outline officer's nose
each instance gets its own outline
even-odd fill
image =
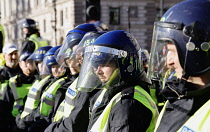
[[[98,66],[94,68],[94,69],[96,75],[101,75],[99,74],[103,73],[101,67],[102,69],[102,66]]]
[[[174,65],[174,56],[171,52],[170,50],[167,55],[167,63],[166,61],[167,65],[167,66],[171,66]]]

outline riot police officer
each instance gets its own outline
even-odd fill
[[[27,61],[27,58],[33,53],[29,52],[25,52],[20,55],[19,64],[22,71],[22,72],[10,78],[7,85],[2,97],[2,101],[3,99],[6,103],[4,108],[3,106],[4,110],[6,106],[7,109],[8,108],[6,112],[5,110],[5,114],[7,117],[5,121],[6,122],[9,124],[3,128],[8,129],[6,128],[10,129],[10,131],[16,126],[15,122],[15,118],[22,109],[24,105],[26,96],[28,92],[31,87],[33,82],[35,81],[35,76],[33,75],[37,74],[34,62],[30,61]]]
[[[27,60],[34,62],[36,66],[36,68],[39,73],[36,75],[35,76],[36,80],[33,84],[28,93],[26,101],[24,105],[23,111],[19,113],[16,117],[16,122],[17,126],[16,131],[23,131],[21,132],[27,131],[28,127],[30,126],[34,119],[33,114],[34,109],[36,109],[39,103],[41,94],[43,89],[45,89],[42,87],[45,87],[51,82],[50,77],[52,76],[48,75],[47,77],[42,76],[41,78],[40,76],[41,68],[44,56],[47,52],[47,51],[53,47],[49,46],[43,46],[45,47],[41,47],[34,52],[33,53],[33,54],[28,57]]]
[[[206,0],[186,0],[177,4],[168,10],[163,16],[159,22],[155,22],[153,36],[151,54],[151,60],[149,66],[149,74],[150,78],[155,78],[163,81],[164,88],[161,92],[167,100],[160,114],[156,128],[156,132],[194,131],[205,132],[210,130],[209,122],[210,118],[209,112],[210,108],[209,106],[210,92],[209,82],[210,74],[210,52],[209,48],[210,36],[210,12],[209,14],[210,1]],[[174,71],[175,71],[177,79],[170,79],[171,74],[174,75]]]
[[[80,132],[82,131],[86,131],[87,129],[89,115],[88,110],[89,105],[87,104],[89,95],[86,93],[82,93],[78,91],[75,89],[77,81],[78,74],[79,74],[82,62],[82,58],[83,48],[86,46],[91,44],[97,37],[101,35],[101,34],[96,31],[101,30],[92,24],[84,23],[86,24],[81,24],[75,27],[75,29],[71,30],[67,36],[66,41],[62,47],[57,58],[58,62],[63,63],[70,69],[71,73],[71,75],[75,77],[75,81],[69,86],[64,100],[60,106],[64,108],[62,112],[61,110],[63,109],[58,109],[56,115],[54,119],[54,121],[45,131],[76,131]],[[62,113],[59,118],[57,117],[58,113]],[[80,121],[82,120],[84,121],[81,125]],[[76,51],[80,51],[77,55]],[[57,120],[60,119],[59,121],[55,122],[55,120]],[[79,124],[82,127],[78,127]]]
[[[154,102],[148,93],[148,87],[151,81],[146,78],[146,75],[142,68],[142,64],[140,56],[141,52],[140,46],[134,37],[129,33],[125,31],[121,30],[114,30],[106,33],[102,35],[95,40],[92,45],[86,47],[85,49],[84,58],[76,89],[77,88],[84,91],[91,91],[94,89],[102,89],[100,94],[93,95],[98,99],[92,98],[95,101],[93,101],[90,108],[92,111],[88,128],[88,131],[94,132],[97,131],[108,131],[112,132],[121,131],[139,132],[152,131],[154,130],[154,126],[158,115],[158,111]]]
[[[34,20],[29,18],[26,18],[22,19],[20,23],[21,25],[21,27],[23,31],[26,36],[25,35],[25,39],[22,46],[21,52],[25,52],[26,50],[30,52],[34,52],[36,50],[40,47],[47,46],[48,44],[49,46],[48,41],[47,41],[40,36],[39,29],[37,28],[38,26],[37,22]]]

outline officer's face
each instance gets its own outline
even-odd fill
[[[19,63],[20,67],[25,75],[28,76],[29,76],[34,73],[35,69],[35,65],[34,61],[30,60],[26,61],[20,61]]]
[[[61,65],[52,65],[51,69],[52,71],[52,75],[55,77],[60,77],[65,74],[66,70],[65,68],[60,66]]]
[[[110,78],[112,75],[112,74],[116,68],[116,65],[113,63],[110,63],[106,64],[101,64],[96,66],[98,67],[93,67],[94,72],[98,77],[101,81],[103,83],[107,82]]]
[[[38,62],[37,66],[38,64],[39,73],[42,69],[42,62]]]
[[[82,59],[78,59],[78,55],[74,55],[73,58],[66,60],[66,64],[67,64],[70,70],[72,75],[75,75],[79,73],[81,69],[81,63],[83,62],[79,61]],[[77,46],[76,44],[72,49],[74,50],[72,51],[76,50]]]
[[[180,64],[177,52],[177,50],[174,44],[167,44],[168,51],[167,56],[167,66],[170,67],[174,67],[177,74],[177,78],[181,78],[183,69],[182,68]]]
[[[18,57],[19,59],[18,51],[14,51],[8,54],[4,54],[4,58],[6,62],[6,66],[11,67],[9,68],[13,68],[17,67],[18,63]]]
[[[23,28],[23,32],[24,34],[28,34],[29,32],[28,28]]]

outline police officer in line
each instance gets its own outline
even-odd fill
[[[146,77],[146,75],[142,68],[142,63],[139,61],[141,52],[140,46],[134,37],[129,33],[125,31],[121,30],[114,30],[116,31],[111,31],[102,35],[95,40],[93,44],[85,48],[84,58],[81,70],[76,88],[85,91],[91,91],[94,89],[102,89],[101,92],[103,94],[98,94],[94,95],[97,99],[92,102],[90,109],[93,109],[90,118],[89,126],[87,131],[95,132],[95,131],[99,132],[106,131],[114,132],[118,131],[129,132],[138,132],[153,131],[156,121],[158,114],[157,108],[154,102],[150,96],[147,92],[149,91],[148,87],[151,82]]]
[[[68,89],[66,93],[65,99],[62,103],[60,107],[65,107],[62,111],[59,107],[54,118],[54,122],[44,131],[48,132],[47,131],[53,132],[51,131],[81,131],[79,132],[86,130],[88,123],[87,124],[89,115],[88,112],[88,108],[85,112],[85,114],[80,114],[84,117],[78,116],[77,115],[79,111],[80,113],[80,108],[78,108],[74,105],[82,106],[82,102],[83,102],[87,99],[87,95],[86,94],[84,95],[75,90],[75,88],[77,81],[78,74],[79,74],[82,62],[82,57],[80,57],[80,59],[74,57],[78,56],[74,53],[78,46],[83,49],[84,43],[87,45],[91,43],[97,37],[98,37],[97,31],[99,30],[100,32],[100,29],[92,24],[85,23],[77,26],[73,30],[69,31],[65,42],[62,46],[58,56],[57,57],[58,62],[63,63],[62,65],[66,65],[70,70],[73,77],[75,77],[75,81],[70,85],[69,84]],[[91,38],[91,36],[87,37],[89,32],[96,32],[95,36]],[[78,95],[80,97],[80,102],[76,102],[75,100]],[[76,112],[72,115],[71,113],[74,108]],[[84,121],[82,124],[78,121],[82,119]],[[82,126],[80,127],[76,126],[78,125]],[[60,115],[57,114],[60,113]],[[71,94],[74,93],[73,95]]]
[[[40,76],[41,69],[44,56],[47,52],[47,51],[53,47],[50,46],[43,46],[45,47],[41,47],[34,52],[33,53],[31,56],[26,59],[32,62],[33,60],[36,66],[36,70],[37,70],[39,74],[35,75],[36,80],[35,81],[29,91],[27,96],[26,103],[25,101],[23,112],[19,113],[16,117],[17,130],[15,131],[19,131],[18,130],[22,132],[27,131],[28,128],[34,120],[33,112],[37,107],[39,103],[41,94],[43,89],[42,88],[47,86],[51,81],[50,78],[52,77],[49,75],[45,77],[44,76]]]
[[[20,68],[18,63],[19,61],[18,49],[16,44],[5,44],[5,45],[2,50],[5,61],[6,62],[4,66],[0,71],[0,76],[1,80],[0,87],[1,87],[0,96],[1,97],[0,104],[1,109],[0,110],[0,129],[3,130],[7,131],[8,121],[7,121],[9,116],[7,112],[8,112],[10,108],[9,107],[7,104],[7,102],[3,100],[2,99],[3,94],[5,91],[10,77],[14,76],[22,72]]]
[[[1,85],[0,83],[1,87],[1,93],[0,97],[1,96],[5,88],[5,87],[4,83],[5,85],[8,79],[9,81],[9,78],[19,73],[21,70],[18,63],[19,62],[19,58],[18,49],[16,44],[6,44],[3,48],[3,56],[5,61],[5,65],[4,66],[0,71]]]
[[[177,79],[173,80],[168,79],[165,83],[162,93],[167,100],[161,112],[156,125],[156,132],[176,132],[174,131],[183,132],[206,132],[210,130],[209,121],[210,123],[210,79],[210,45],[209,47],[210,39],[210,11],[209,13],[210,4],[210,0],[185,0],[170,8],[163,16],[159,22],[154,22],[153,43],[151,51],[151,60],[149,66],[149,74],[150,78],[156,78],[163,80],[165,75],[171,66],[175,70]],[[164,58],[158,58],[158,54],[161,54],[166,51]],[[164,60],[161,65],[161,59]]]
[[[3,92],[2,100],[6,101],[5,102],[5,106],[0,109],[3,109],[8,108],[6,112],[5,110],[5,115],[7,115],[5,122],[9,123],[8,124],[7,126],[6,127],[5,125],[3,130],[8,131],[10,131],[16,127],[15,120],[15,118],[20,111],[22,111],[22,107],[23,108],[26,96],[32,84],[35,80],[35,76],[33,75],[37,74],[34,63],[30,61],[27,61],[27,58],[33,53],[27,52],[20,54],[19,63],[20,67],[22,71],[22,72],[10,78],[8,82],[7,86],[4,93]]]
[[[56,131],[70,131],[79,132],[86,131],[87,129],[88,124],[89,120],[89,99],[95,92],[90,93],[79,91],[75,89],[78,79],[78,77],[68,88],[65,99],[60,106],[61,107],[65,108],[61,111],[61,109],[58,109],[56,115],[57,117],[54,118],[54,123],[51,124],[45,131],[45,132]],[[68,61],[67,66],[68,64],[70,68],[71,66],[71,71],[78,74],[80,71],[83,60],[84,48],[92,43],[101,35],[106,32],[100,32],[92,31],[85,34],[85,35],[77,46],[77,47],[73,48],[73,52],[69,58],[68,57]],[[82,127],[77,127],[80,125]]]
[[[39,29],[37,28],[38,26],[37,22],[34,20],[29,18],[25,18],[20,21],[21,27],[23,31],[23,32],[25,35],[25,40],[23,42],[21,50],[21,53],[26,51],[33,52],[39,48],[40,47],[46,46],[49,45],[47,40],[43,39],[40,35]]]
[[[44,131],[45,128],[51,123],[51,119],[53,115],[54,111],[64,99],[66,90],[70,83],[72,83],[72,82],[69,69],[65,67],[60,66],[55,59],[56,57],[57,52],[59,52],[61,46],[56,46],[52,48],[45,54],[45,56],[43,62],[43,64],[41,74],[46,74],[46,72],[50,72],[52,74],[53,78],[51,79],[51,83],[45,88],[41,91],[43,91],[40,99],[40,103],[38,105],[37,109],[35,110],[34,121],[28,130],[29,132],[38,131]],[[53,52],[51,51],[55,51],[54,55],[47,54],[50,52]],[[56,49],[58,50],[53,50]]]
[[[41,76],[40,73],[42,69],[42,65],[44,57],[48,50],[49,50],[53,47],[51,46],[44,46],[39,48],[34,52],[33,53],[27,60],[31,60],[35,62],[36,66],[36,70],[37,70],[39,74],[39,75],[35,78],[39,81],[45,77],[46,76]]]

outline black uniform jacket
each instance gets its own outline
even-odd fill
[[[26,38],[24,42],[23,43],[20,53],[21,54],[25,52],[33,53],[35,51],[35,47],[36,47],[34,42],[27,39],[30,39],[28,38],[30,37]]]
[[[128,132],[128,130],[132,132],[139,131],[145,132],[149,125],[152,117],[152,114],[150,110],[149,110],[144,106],[136,100],[134,100],[132,95],[131,94],[133,94],[133,87],[140,82],[143,82],[141,86],[142,87],[143,87],[148,90],[148,85],[150,82],[149,80],[145,79],[145,73],[143,73],[138,77],[142,77],[141,78],[136,78],[133,83],[132,81],[132,87],[126,87],[129,85],[124,85],[124,86],[107,90],[101,103],[97,108],[92,111],[91,112],[93,105],[100,94],[102,90],[95,89],[94,91],[89,93],[83,92],[80,91],[77,96],[75,102],[75,106],[71,113],[69,117],[58,123],[56,123],[49,128],[49,127],[44,131],[47,132],[61,132],[59,131],[66,132],[86,132],[89,130],[97,119],[114,95],[123,90],[130,91],[131,91],[130,96],[125,96],[122,101],[118,102],[112,109],[111,114],[112,117],[109,122],[111,131],[123,131]],[[92,114],[91,113],[90,121],[89,119],[89,109]],[[123,120],[120,123],[119,120]],[[88,128],[88,123],[89,125],[89,129]],[[127,88],[130,90],[126,90]]]
[[[48,128],[44,131],[47,132],[82,132],[86,132],[87,130],[88,125],[89,121],[89,110],[90,100],[93,95],[100,90],[97,89],[91,92],[86,92],[78,91],[78,93],[74,102],[75,106],[72,110],[69,116],[63,120],[57,121],[59,122],[54,122],[48,126]]]
[[[1,120],[4,120],[4,122],[5,126],[3,126],[5,130],[5,132],[8,131],[5,129],[9,128],[7,129],[10,131],[12,130],[9,130],[9,129],[13,129],[14,127],[15,125],[16,127],[15,121],[15,117],[13,117],[11,112],[12,112],[13,107],[14,103],[14,97],[11,89],[8,84],[6,88],[6,89],[3,95],[3,99],[4,100],[0,101],[1,108],[0,115],[5,115],[5,118],[1,117]],[[17,86],[21,86],[23,84],[31,84],[33,83],[35,79],[34,75],[30,76],[27,76],[22,73],[19,73],[18,76],[19,77],[15,80],[17,81],[16,84]],[[5,124],[6,121],[7,124]],[[1,123],[0,125],[2,125]]]
[[[192,90],[196,87],[193,84],[189,83],[187,83],[185,87],[185,89],[188,91],[180,94],[185,95],[185,96],[179,99],[175,93],[166,87],[163,92],[163,93],[168,100],[169,98],[169,102],[166,107],[166,110],[163,116],[159,126],[157,130],[157,132],[174,132],[178,130],[198,109],[210,99],[210,84],[206,85],[203,89],[197,90]],[[178,91],[182,91],[178,89],[180,88],[175,88],[177,92]],[[190,90],[191,88],[191,92]]]
[[[69,77],[62,82],[61,86],[56,92],[55,100],[54,105],[50,112],[49,111],[49,116],[46,117],[42,115],[40,115],[40,107],[37,108],[35,116],[34,115],[35,120],[33,124],[29,129],[28,131],[31,132],[43,131],[52,123],[53,117],[54,117],[59,106],[62,101],[64,100],[66,91],[69,85],[73,82],[75,78],[73,77]],[[56,79],[52,82],[54,82],[62,77],[58,77],[60,78],[54,78]]]
[[[100,105],[93,110],[92,113],[89,124],[88,128],[88,132],[92,127],[93,125],[97,120],[98,118],[105,108],[110,100],[119,92],[123,93],[122,94],[121,100],[114,105],[111,110],[110,113],[108,121],[108,125],[110,132],[145,132],[149,126],[152,118],[152,112],[146,107],[141,103],[133,98],[134,90],[135,85],[125,85],[123,86],[117,87],[112,89],[108,89]]]
[[[9,80],[9,78],[14,76],[20,73],[22,73],[22,71],[19,66],[19,65],[15,68],[10,68],[5,65],[1,70],[0,68],[0,75],[1,79],[0,77],[1,81],[2,79],[5,80]]]
[[[23,132],[28,130],[28,129],[34,122],[34,117],[37,111],[35,108],[32,112],[25,117],[21,119],[20,117],[21,113],[16,116],[16,120],[17,128],[18,129],[21,131],[23,131]],[[40,99],[41,97],[41,96],[46,87],[52,82],[54,81],[54,77],[52,75],[45,83],[41,89]]]

